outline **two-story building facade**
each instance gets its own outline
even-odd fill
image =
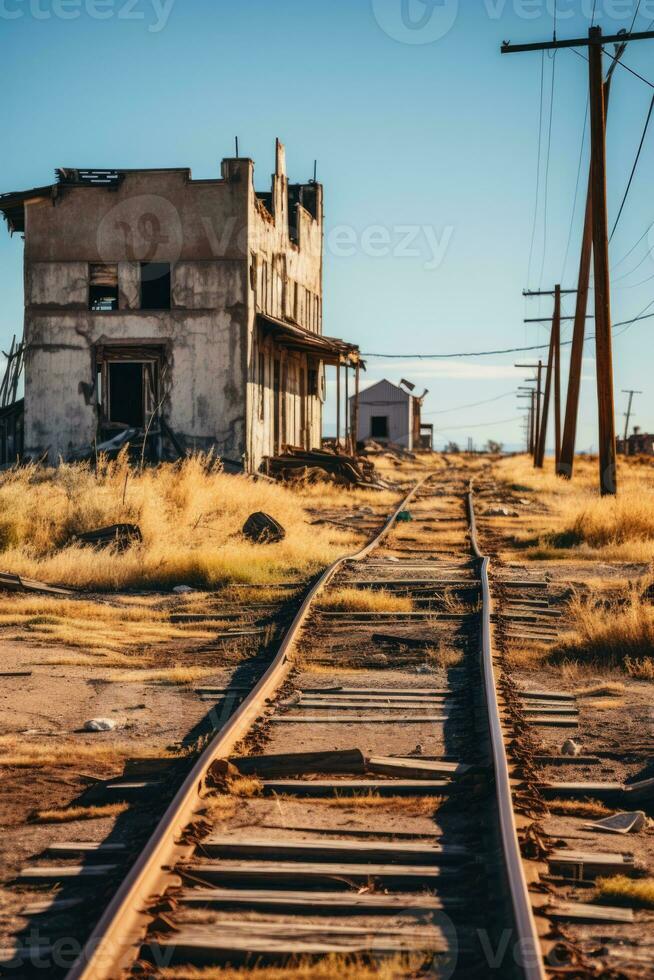
[[[277,141],[275,171],[270,192],[255,192],[253,160],[240,157],[223,160],[220,179],[193,180],[189,169],[109,170],[58,170],[55,184],[0,196],[0,206],[11,231],[24,234],[25,330],[24,456],[57,461],[130,430],[147,439],[153,458],[165,458],[167,451],[209,450],[251,471],[287,446],[320,447],[325,364],[357,363],[357,347],[322,335],[323,191],[319,183],[288,184],[283,146]]]

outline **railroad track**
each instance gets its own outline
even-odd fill
[[[461,473],[447,471],[448,490],[426,478],[409,493],[376,538],[356,555],[333,564],[308,593],[268,670],[199,757],[93,931],[67,980],[97,980],[141,973],[178,978],[191,966],[293,962],[296,957],[357,956],[372,960],[400,957],[405,976],[520,977],[537,980],[546,974],[517,834],[507,742],[513,737],[504,692],[497,689],[492,644],[489,560],[479,553],[472,496]],[[102,846],[77,845],[87,861],[108,861]],[[217,702],[235,692],[205,688],[200,694]]]

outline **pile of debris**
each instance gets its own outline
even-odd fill
[[[288,481],[303,481],[311,483],[323,481],[341,485],[374,487],[380,489],[386,489],[388,485],[378,475],[373,464],[367,459],[324,450],[305,450],[297,448],[288,448],[284,454],[268,458],[265,465],[267,474],[277,479]]]

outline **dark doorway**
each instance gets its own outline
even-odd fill
[[[139,362],[113,362],[108,365],[109,383],[109,405],[108,422],[125,424],[131,428],[144,428],[145,423],[144,416],[143,364]]]
[[[372,438],[388,438],[388,416],[372,416],[371,419],[370,434]]]

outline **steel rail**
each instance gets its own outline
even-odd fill
[[[363,560],[385,539],[401,512],[430,477],[426,476],[418,482],[395,509],[377,536],[356,553],[339,558],[325,570],[306,595],[273,660],[265,673],[237,710],[217,733],[195,762],[136,861],[130,869],[90,935],[80,954],[66,976],[66,980],[113,980],[136,959],[148,925],[155,917],[147,911],[156,896],[161,895],[174,865],[193,847],[182,836],[203,803],[204,780],[213,762],[228,756],[265,707],[266,701],[278,690],[293,665],[290,655],[314,600],[346,562]]]
[[[491,612],[492,602],[488,574],[490,563],[489,557],[482,554],[479,546],[471,482],[466,498],[471,543],[473,554],[481,563],[480,573],[482,590],[482,669],[492,755],[502,848],[508,882],[521,962],[519,964],[526,980],[546,980],[543,956],[528,890],[517,832],[503,728],[499,708],[494,668],[491,628]]]

